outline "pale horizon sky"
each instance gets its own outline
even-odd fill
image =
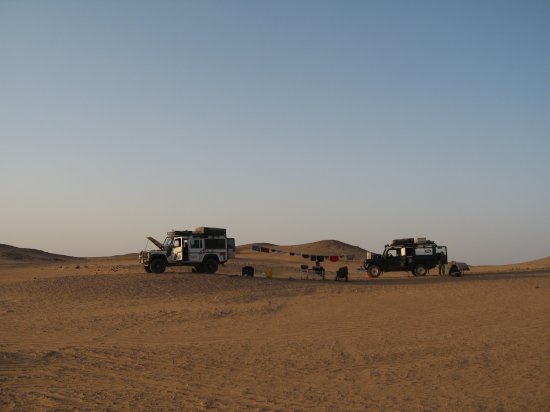
[[[425,237],[449,247],[450,258],[474,264],[507,264],[550,256],[550,29],[550,1],[156,1],[0,1],[0,171],[4,184],[1,192],[0,243],[76,256],[106,256],[140,251],[149,235],[162,239],[168,230],[206,226],[225,227],[238,244],[269,242],[284,246],[334,238],[379,253],[392,238]]]

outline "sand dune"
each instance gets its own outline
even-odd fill
[[[60,262],[79,259],[74,257],[63,255],[49,253],[41,250],[25,248],[21,248],[3,244],[0,244],[0,264],[2,264],[32,262]]]
[[[333,255],[355,255],[359,258],[363,258],[367,253],[367,251],[357,246],[353,246],[337,240],[324,240],[315,242],[293,245],[277,245],[269,243],[259,243],[244,245],[238,247],[238,252],[246,252],[251,249],[253,245],[258,245],[283,251],[301,253],[305,254],[324,255],[328,256]]]
[[[162,275],[144,273],[135,255],[58,262],[29,260],[21,264],[0,264],[0,410],[125,410],[293,410],[360,411],[368,410],[529,411],[550,410],[550,367],[550,271],[515,274],[474,275],[463,278],[428,276],[424,278],[392,277],[367,280],[363,274],[354,274],[350,282],[301,280],[296,269],[301,260],[292,256],[259,253],[242,248],[237,258],[214,275],[194,274],[187,268],[172,268]],[[247,279],[237,275],[246,262],[252,262],[259,271],[271,268],[275,277]]]
[[[303,263],[298,256],[280,255],[259,253],[252,250],[253,244],[282,251],[329,256],[333,255],[340,256],[353,256],[352,262],[359,265],[366,258],[367,250],[336,240],[324,240],[309,243],[292,245],[279,245],[267,242],[260,242],[252,244],[238,245],[237,250],[237,256],[239,260],[269,261],[280,262],[284,261],[298,263]],[[18,265],[28,263],[57,263],[77,261],[84,261],[91,259],[106,261],[114,261],[118,260],[132,262],[137,260],[137,253],[130,253],[122,255],[93,258],[84,258],[55,254],[40,250],[28,248],[21,248],[0,243],[0,265]],[[550,269],[550,256],[536,260],[503,265],[480,265],[471,267],[472,271],[477,273],[494,272],[526,271]],[[348,259],[343,259],[340,264],[345,263]]]
[[[471,267],[473,271],[481,273],[504,272],[530,271],[537,270],[546,270],[550,269],[550,256],[545,258],[539,259],[531,261],[512,264],[502,265],[487,265],[477,266]]]

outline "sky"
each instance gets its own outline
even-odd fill
[[[550,1],[506,1],[365,0],[361,1],[284,0],[252,1],[38,1],[0,0],[0,243],[76,256],[106,256],[141,251],[148,235],[163,239],[168,230],[204,226],[225,227],[238,244],[269,242],[284,246],[334,238],[378,253],[394,238],[425,237],[448,247],[450,258],[472,264],[507,264],[550,256]]]

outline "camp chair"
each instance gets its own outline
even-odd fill
[[[340,278],[346,279],[345,280],[347,283],[348,279],[348,267],[346,266],[342,267],[340,267],[336,273],[335,280],[336,281]]]
[[[305,274],[306,280],[308,277],[309,272],[308,265],[303,265],[303,263],[300,267],[301,279],[303,279]]]
[[[311,268],[311,272],[316,275],[321,276],[324,281],[325,278],[325,271],[324,267],[320,266],[314,266]]]

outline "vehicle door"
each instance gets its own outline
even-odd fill
[[[402,260],[400,254],[400,248],[387,248],[384,254],[384,271],[394,271],[401,270],[402,264]]]
[[[204,247],[204,243],[203,239],[199,238],[191,238],[188,240],[189,254],[189,261],[194,262],[202,262],[202,256]]]
[[[448,263],[448,259],[447,250],[446,246],[436,246],[436,254],[437,254],[443,257],[443,262],[444,264]]]
[[[414,267],[414,247],[402,247],[401,250],[401,255],[402,263],[401,261],[402,269],[402,270],[407,271],[412,270]]]
[[[173,261],[182,261],[183,259],[183,243],[182,238],[174,238],[172,245],[171,257]]]
[[[233,238],[227,238],[227,247],[228,259],[232,259],[235,258],[235,239]]]

